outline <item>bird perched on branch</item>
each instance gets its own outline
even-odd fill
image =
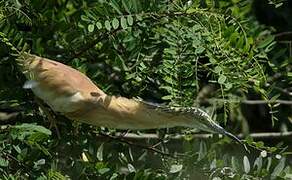
[[[213,133],[219,133],[227,136],[241,144],[245,145],[243,142],[220,126],[205,112],[199,108],[179,107],[167,107],[145,102],[139,99],[130,99],[122,97],[110,96],[105,93],[99,88],[86,76],[80,72],[68,66],[61,63],[24,52],[18,51],[9,41],[2,32],[0,34],[0,40],[10,47],[16,54],[20,66],[27,79],[23,87],[26,89],[31,89],[35,95],[51,107],[53,111],[61,113],[72,120],[98,126],[121,129],[147,129],[162,128],[180,126],[196,128]]]
[[[24,73],[29,80],[24,84],[24,88],[32,90],[36,96],[41,99],[51,107],[53,111],[60,112],[70,119],[76,121],[87,123],[93,125],[121,129],[145,129],[162,128],[180,126],[195,128],[214,133],[219,133],[227,136],[242,144],[238,138],[225,130],[215,122],[212,119],[206,112],[198,108],[165,107],[148,103],[138,99],[130,99],[122,97],[110,96],[105,93],[99,88],[86,76],[80,72],[64,64],[51,60],[26,53],[22,53],[18,58],[19,63]]]

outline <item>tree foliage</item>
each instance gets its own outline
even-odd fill
[[[245,154],[244,150],[238,153],[238,147],[227,139],[198,140],[190,138],[192,131],[179,128],[162,131],[154,131],[163,139],[144,141],[148,146],[141,146],[141,142],[134,142],[112,136],[117,130],[85,126],[76,126],[60,115],[56,115],[62,139],[58,139],[54,129],[48,130],[49,124],[46,120],[46,113],[40,110],[34,100],[32,93],[21,89],[25,78],[18,69],[13,54],[8,44],[11,43],[20,50],[24,48],[35,54],[57,60],[74,67],[87,75],[99,86],[108,93],[130,97],[138,97],[175,106],[198,106],[207,110],[219,122],[225,124],[227,129],[233,129],[234,133],[242,132],[246,133],[254,127],[247,126],[252,113],[245,110],[241,102],[253,96],[269,102],[267,108],[270,113],[265,123],[275,125],[274,129],[279,130],[279,124],[284,124],[288,129],[291,108],[274,103],[279,99],[291,99],[291,95],[287,94],[291,85],[291,55],[287,54],[288,49],[277,42],[272,29],[259,24],[251,14],[252,6],[251,0],[235,1],[212,0],[194,1],[177,0],[173,1],[140,0],[80,1],[63,0],[33,1],[19,1],[7,0],[0,3],[0,30],[2,43],[0,45],[0,95],[1,99],[0,107],[6,116],[0,118],[6,125],[1,126],[0,143],[0,177],[4,179],[94,179],[98,178],[109,179],[189,179],[198,178],[249,179],[262,177],[269,178],[282,178],[291,176],[291,170],[287,160],[288,151],[286,146],[280,143],[269,147],[262,142],[256,142],[247,137],[246,142],[257,149],[252,151],[253,155]],[[178,142],[171,140],[175,133],[186,134],[184,139]],[[12,113],[16,116],[7,117],[9,126],[4,119]],[[155,153],[156,148],[161,151]]]

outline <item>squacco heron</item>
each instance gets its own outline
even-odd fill
[[[220,126],[205,112],[198,108],[193,108],[165,107],[152,104],[136,99],[130,99],[122,97],[110,96],[105,93],[99,88],[86,76],[80,72],[64,64],[51,60],[26,53],[22,53],[19,57],[19,61],[24,73],[29,80],[24,84],[24,88],[31,89],[36,96],[41,99],[51,107],[53,111],[61,113],[72,120],[87,123],[93,125],[121,129],[145,129],[162,128],[180,126],[195,128],[214,133],[219,133],[225,135],[242,144],[238,138],[225,130]]]

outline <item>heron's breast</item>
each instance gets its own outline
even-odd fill
[[[80,101],[84,100],[84,98],[80,92],[77,92],[72,95],[62,94],[55,92],[57,91],[48,90],[38,87],[34,87],[36,88],[32,88],[32,90],[36,96],[43,100],[46,103],[55,111],[63,113],[73,112],[74,111],[79,107],[78,104]]]

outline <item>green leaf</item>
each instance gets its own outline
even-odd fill
[[[216,159],[213,159],[213,160],[210,165],[210,170],[212,170],[216,169],[217,166],[216,161],[217,163]]]
[[[19,129],[25,131],[34,131],[42,133],[47,135],[51,135],[51,131],[48,129],[42,126],[37,125],[33,124],[24,123],[20,125],[13,126],[13,128]]]
[[[36,169],[41,168],[39,167],[45,164],[45,159],[41,159],[39,160],[35,162],[34,161],[34,166],[32,167]]]
[[[133,25],[133,17],[130,15],[127,16],[127,21],[130,27],[131,26]]]
[[[244,36],[240,36],[236,43],[237,48],[243,49],[244,47],[243,48],[244,40]]]
[[[173,81],[172,77],[168,76],[166,76],[163,78],[167,83],[172,84],[174,83],[174,79]]]
[[[209,61],[213,64],[216,64],[217,62],[217,61],[212,53],[213,52],[207,51],[207,57],[209,57]]]
[[[123,70],[126,71],[129,69],[126,64],[125,61],[121,55],[117,54],[116,61],[118,64],[120,68],[121,66]]]
[[[280,175],[280,174],[283,170],[285,168],[285,164],[286,158],[282,158],[278,164],[273,171],[271,175],[272,177],[276,177]]]
[[[194,37],[192,42],[192,46],[195,48],[196,48],[202,44],[199,38],[195,37]]]
[[[263,148],[264,146],[264,142],[263,141],[260,141],[256,142],[256,147],[259,148]]]
[[[226,90],[230,90],[233,86],[232,83],[229,82],[224,84],[226,89]]]
[[[106,173],[110,171],[110,169],[108,168],[100,168],[102,169],[98,169],[98,173],[101,174],[101,175]]]
[[[200,140],[200,145],[198,155],[198,160],[201,160],[206,156],[207,152],[207,146],[205,142],[201,141]]]
[[[137,0],[131,0],[131,6],[134,8],[132,8],[136,14],[137,12],[138,14],[139,9],[138,4],[140,3],[137,3]]]
[[[127,167],[128,167],[129,172],[136,172],[136,170],[132,164],[128,163]]]
[[[222,85],[222,83],[223,85],[226,80],[227,79],[225,75],[221,74],[218,79],[218,83]]]
[[[105,23],[105,27],[109,32],[111,29],[111,24],[109,20],[106,20]]]
[[[258,48],[263,48],[270,44],[270,43],[274,41],[274,36],[270,35],[272,36],[269,36],[264,40],[259,43],[257,47]]]
[[[131,14],[130,9],[130,4],[129,6],[130,1],[128,0],[122,0],[122,4],[124,8],[128,14]]]
[[[218,74],[222,71],[222,68],[219,66],[217,66],[214,68],[214,72]]]
[[[89,32],[93,32],[94,30],[94,25],[93,24],[89,24],[88,26],[88,30]]]
[[[48,174],[48,178],[45,178],[45,180],[50,179],[54,179],[55,180],[56,179],[60,180],[64,180],[68,178],[66,177],[59,172],[55,170],[51,170],[53,169],[49,170]]]
[[[278,8],[283,5],[283,2],[280,2],[275,4],[275,8]]]
[[[170,171],[168,172],[172,173],[176,173],[181,171],[183,167],[183,165],[181,164],[173,164],[172,166],[171,164]]]
[[[172,100],[173,99],[173,95],[165,95],[167,96],[163,96],[162,99],[165,100]]]
[[[114,29],[118,29],[119,25],[119,20],[116,18],[114,18],[112,22],[112,26]]]
[[[257,171],[260,171],[262,168],[263,163],[263,159],[260,155],[258,158],[257,157],[254,163],[253,167],[257,167]]]
[[[248,174],[250,171],[250,164],[249,160],[247,156],[244,156],[243,161],[244,168],[244,172]]]
[[[120,20],[121,22],[121,26],[124,30],[125,29],[128,27],[127,22],[127,21],[123,15]]]
[[[0,155],[0,167],[8,167],[9,163],[9,161],[5,159],[3,159]]]
[[[126,74],[126,75],[125,79],[128,80],[135,78],[137,75],[136,73],[132,73],[130,74]]]
[[[237,42],[238,36],[239,38],[238,32],[234,31],[236,32],[232,33],[232,34],[229,38],[230,42],[233,43]]]
[[[192,28],[193,31],[197,31],[202,29],[202,26],[199,24],[195,24]]]
[[[118,174],[117,173],[113,173],[110,179],[108,180],[114,180],[118,178]]]
[[[100,22],[96,22],[96,26],[99,30],[102,29],[102,24]]]
[[[138,21],[142,21],[143,19],[141,15],[139,14],[137,14],[136,17]]]
[[[81,20],[88,22],[90,22],[90,20],[87,16],[83,15],[81,15]]]
[[[20,154],[21,153],[21,149],[20,149],[19,145],[13,145],[13,147],[17,152],[18,153]]]
[[[270,169],[272,162],[272,158],[270,157],[266,158],[268,159],[268,161],[266,169],[268,171],[270,171]]]
[[[202,46],[200,46],[195,49],[195,54],[200,54],[204,52],[205,48]]]
[[[110,0],[112,1],[109,3],[121,16],[123,14],[120,10],[119,4],[114,0]]]
[[[274,47],[276,43],[274,40],[273,42],[268,45],[264,50],[266,53],[270,52]]]
[[[97,151],[96,156],[99,161],[103,161],[103,154],[104,144],[102,143],[99,147]]]

